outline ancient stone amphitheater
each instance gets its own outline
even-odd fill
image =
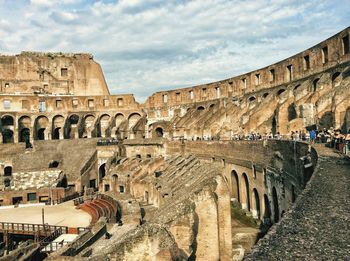
[[[310,146],[308,142],[288,140],[291,131],[305,132],[314,128],[320,129],[333,127],[345,131],[350,128],[350,62],[349,27],[323,42],[291,57],[261,69],[220,81],[192,87],[154,93],[142,104],[136,102],[132,94],[110,95],[102,70],[90,54],[46,53],[26,52],[13,56],[0,56],[0,203],[0,260],[154,260],[346,260],[350,257],[349,218],[349,163],[344,155],[318,144]],[[73,213],[70,222],[87,212],[90,225],[81,227],[72,223],[44,222],[44,203],[58,215],[63,207]],[[43,216],[36,221],[27,221],[29,214],[24,214],[25,205],[42,208]],[[237,137],[255,132],[271,138],[257,140],[237,140]],[[14,211],[9,220],[4,220],[5,212]],[[68,235],[74,235],[74,240],[67,240]]]

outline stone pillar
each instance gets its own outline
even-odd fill
[[[34,131],[33,127],[29,127],[29,141],[32,145],[34,141]]]
[[[230,195],[228,185],[225,181],[222,176],[217,176],[216,180],[218,184],[216,190],[217,199],[218,219],[217,219],[219,235],[219,242],[220,260],[232,260],[232,234],[231,229],[232,231],[231,220],[231,210]]]
[[[61,129],[60,127],[58,131],[59,133],[59,137],[60,141],[62,139],[64,139],[64,129],[62,126]]]
[[[196,241],[197,243],[196,260],[200,261],[215,260],[220,260],[219,244],[218,219],[218,215],[217,206],[213,194],[210,190],[210,188],[206,187],[199,193],[195,203],[196,206],[195,211],[198,216],[198,232]]]

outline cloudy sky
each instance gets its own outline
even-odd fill
[[[316,44],[350,25],[350,7],[349,0],[253,0],[249,1],[237,0],[116,0],[0,0],[0,53],[13,54],[23,51],[40,51],[85,52],[92,53],[103,68],[108,85],[112,94],[125,93],[134,93],[138,101],[142,101],[155,91],[195,85],[223,79],[265,66],[285,58]]]

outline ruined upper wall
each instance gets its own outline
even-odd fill
[[[0,94],[36,94],[40,93],[45,94],[78,95],[84,96],[87,95],[109,95],[109,91],[105,81],[103,73],[99,64],[94,61],[92,55],[88,54],[49,53],[31,52],[22,52],[21,54],[13,56],[0,55]]]
[[[302,52],[279,62],[257,70],[248,73],[224,80],[207,84],[180,89],[158,92],[149,97],[145,103],[145,107],[152,107],[171,106],[197,102],[215,99],[223,97],[236,96],[284,84],[288,84],[296,80],[304,78],[323,71],[332,67],[350,60],[350,46],[349,42],[350,26],[342,31],[326,40]]]

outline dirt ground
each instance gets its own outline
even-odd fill
[[[69,201],[58,205],[50,206],[36,206],[24,207],[5,209],[0,209],[0,222],[27,223],[42,224],[42,208],[44,208],[44,222],[50,225],[64,226],[73,227],[85,227],[89,226],[91,220],[91,216],[87,213],[81,210],[75,208],[73,201]]]

